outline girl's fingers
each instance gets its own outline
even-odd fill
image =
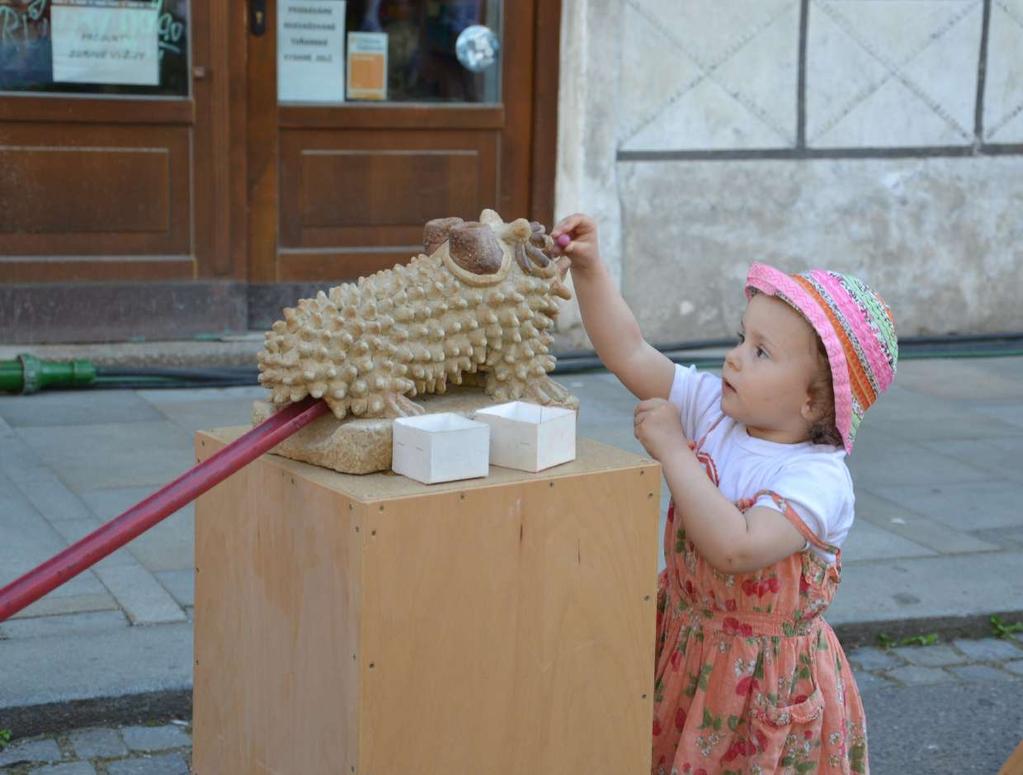
[[[549,235],[558,243],[559,237],[566,234],[573,239],[579,236],[574,233],[579,226],[583,226],[589,221],[588,217],[581,213],[575,213],[564,218],[559,221]],[[588,229],[583,229],[584,234]]]
[[[578,213],[574,213],[565,217],[558,221],[551,233],[552,236],[565,232],[571,231],[583,218],[582,214]]]
[[[635,411],[637,412],[642,411],[646,412],[655,409],[663,404],[665,400],[658,398],[654,398],[641,401],[637,404]]]

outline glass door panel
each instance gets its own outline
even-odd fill
[[[95,96],[162,97],[186,98],[190,95],[189,36],[189,0],[0,0],[0,92],[70,94]]]
[[[278,96],[282,104],[404,103],[495,104],[501,101],[502,2],[498,0],[303,0],[278,0]]]

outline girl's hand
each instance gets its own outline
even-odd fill
[[[654,398],[640,402],[636,407],[634,414],[634,432],[636,437],[652,457],[660,461],[672,451],[678,449],[688,449],[688,441],[683,431],[679,409],[664,398]]]
[[[596,222],[587,215],[576,213],[560,220],[550,234],[555,243],[553,251],[556,255],[566,255],[570,260],[573,273],[584,272],[600,264],[597,230]]]

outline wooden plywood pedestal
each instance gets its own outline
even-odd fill
[[[352,775],[561,775],[579,773],[618,775],[649,772],[660,479],[656,462],[587,440],[580,440],[576,461],[535,474],[492,467],[486,479],[426,486],[392,474],[345,475],[267,454],[201,497],[197,505],[193,767],[197,775]],[[197,455],[202,461],[247,429],[231,428],[197,434]]]

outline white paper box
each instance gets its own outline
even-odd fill
[[[489,470],[489,426],[452,413],[437,413],[422,416],[395,419],[393,425],[392,468],[395,472],[426,484],[481,477],[485,477]]]
[[[576,414],[574,410],[557,407],[548,407],[520,401],[515,401],[479,410],[474,414],[474,418],[490,426],[490,462],[494,465],[532,472],[537,472],[556,465],[574,460],[576,455]]]

